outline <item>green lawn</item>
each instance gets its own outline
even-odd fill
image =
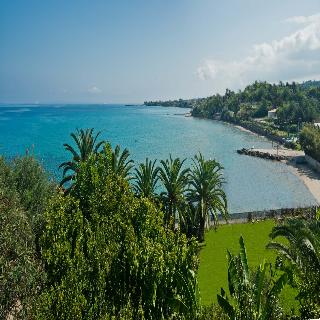
[[[207,305],[216,301],[216,297],[222,286],[226,291],[228,287],[227,276],[227,249],[236,255],[239,251],[239,239],[242,234],[246,245],[249,265],[251,267],[258,266],[264,260],[274,262],[276,257],[275,252],[265,248],[269,240],[269,234],[276,223],[272,220],[261,221],[261,222],[227,225],[223,225],[218,227],[217,231],[211,230],[206,233],[205,244],[201,249],[200,254],[200,265],[198,275],[202,304]],[[290,312],[291,308],[298,310],[298,303],[294,298],[296,293],[291,287],[286,286],[281,294],[280,299],[286,312]]]
[[[216,296],[220,291],[221,286],[227,290],[227,249],[234,253],[239,253],[239,238],[242,234],[246,245],[249,264],[250,267],[258,266],[263,260],[274,262],[276,255],[273,251],[265,249],[266,245],[269,240],[268,236],[272,228],[276,223],[272,220],[252,223],[223,225],[218,227],[217,231],[211,230],[206,233],[205,243],[200,252],[200,264],[198,276],[200,290],[201,294],[202,304],[206,305],[216,301]],[[286,308],[293,303],[294,293],[291,288],[287,286],[281,297],[286,301]]]

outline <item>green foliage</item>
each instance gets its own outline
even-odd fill
[[[247,120],[252,117],[266,117],[268,111],[274,108],[278,108],[277,116],[279,124],[297,124],[303,122],[308,122],[312,121],[318,117],[320,112],[320,88],[317,86],[301,85],[294,83],[288,83],[270,84],[266,82],[259,82],[257,81],[252,84],[247,86],[244,90],[236,93],[227,89],[225,95],[221,96],[219,94],[203,99],[199,99],[193,103],[194,107],[191,115],[200,117],[211,118],[218,112],[223,112],[222,118],[226,121],[235,121],[234,117],[226,112],[230,111],[234,112],[236,117],[241,120]]]
[[[222,188],[223,178],[221,172],[223,168],[219,163],[214,160],[205,160],[200,152],[199,155],[196,155],[193,160],[193,166],[190,175],[189,183],[190,185],[188,197],[188,200],[196,206],[196,211],[198,214],[199,223],[198,236],[199,241],[204,241],[204,230],[210,226],[210,216],[217,224],[218,218],[218,214],[222,214],[226,220],[228,215],[227,208],[227,199],[225,193]]]
[[[114,174],[111,167],[106,166],[106,158],[110,158],[110,154],[101,154],[91,157],[80,165],[75,186],[68,196],[58,195],[50,204],[46,212],[46,229],[42,240],[44,260],[48,277],[48,288],[42,295],[43,308],[40,317],[48,319],[62,318],[67,319],[99,319],[126,314],[130,310],[130,318],[139,319],[158,319],[184,316],[188,319],[195,319],[199,311],[199,305],[196,299],[197,291],[195,272],[197,268],[196,242],[187,240],[183,234],[165,229],[162,223],[162,213],[147,198],[136,198],[126,180]]]
[[[267,116],[268,114],[268,103],[265,99],[258,104],[258,106],[256,110],[254,110],[253,115],[254,118],[262,118]]]
[[[269,246],[277,249],[280,255],[277,261],[285,273],[279,278],[267,262],[251,270],[248,265],[256,265],[262,256],[273,256],[262,250],[271,221],[234,226],[226,225],[219,230],[208,233],[206,246],[201,250],[201,267],[199,277],[205,300],[209,292],[203,283],[213,292],[215,287],[226,280],[224,258],[226,248],[233,249],[232,241],[244,232],[250,241],[248,247],[255,254],[248,257],[242,237],[240,241],[240,253],[236,255],[229,253],[228,270],[229,295],[222,290],[218,297],[219,305],[202,308],[197,280],[198,258],[198,244],[193,237],[204,240],[204,229],[211,215],[216,222],[218,214],[227,215],[227,203],[223,189],[222,167],[214,160],[205,160],[201,154],[195,156],[190,170],[180,158],[163,160],[160,167],[148,159],[136,168],[133,186],[129,185],[133,163],[126,148],[121,152],[119,145],[113,151],[109,143],[95,143],[99,134],[94,137],[92,130],[78,130],[78,136],[74,135],[79,152],[66,145],[66,149],[73,154],[72,162],[63,164],[65,170],[73,162],[65,173],[73,169],[70,180],[74,184],[67,194],[58,193],[39,163],[31,156],[16,159],[9,165],[0,157],[0,318],[43,319],[192,319],[271,319],[283,316],[278,297],[287,277],[292,286],[300,290],[297,298],[301,304],[300,313],[304,318],[319,316],[320,288],[318,277],[320,269],[319,219],[312,221],[297,220],[273,229],[272,237],[288,238],[286,242],[273,243]],[[236,120],[232,112],[238,112],[239,95],[227,90],[229,113]],[[214,112],[221,112],[225,100],[220,95],[211,100],[211,104],[219,103]],[[315,127],[305,126],[306,135],[304,147],[313,144],[308,141],[309,129],[314,133]],[[219,235],[212,240],[212,232]],[[157,194],[158,182],[161,195]],[[260,90],[261,100],[265,94]],[[173,228],[178,221],[179,227]]]
[[[145,100],[144,105],[149,106],[158,106],[171,107],[190,108],[192,107],[194,100],[195,99],[185,100],[179,99],[179,100],[161,101],[146,101]]]
[[[300,143],[305,153],[313,158],[318,161],[320,161],[320,128],[316,127],[313,125],[305,125],[302,130],[300,134]]]
[[[297,286],[299,293],[297,297],[301,306],[300,310],[302,318],[315,318],[320,316],[320,281],[319,277],[320,271],[320,220],[314,220],[308,221],[301,219],[289,219],[285,224],[274,227],[270,235],[271,239],[279,239],[280,241],[276,242],[274,241],[268,244],[268,248],[276,250],[281,258],[280,263],[280,267],[286,271],[291,281],[291,286]],[[287,239],[286,244],[280,239]]]
[[[198,211],[199,207],[191,202],[186,202],[182,205],[181,209],[181,213],[180,230],[187,235],[188,238],[194,237],[198,239],[199,237],[200,218],[199,209]]]
[[[316,108],[316,104],[314,100],[309,100],[305,98],[301,98],[299,102],[292,102],[284,103],[277,111],[278,122],[283,123],[293,123],[298,124],[302,122],[312,122],[316,118],[317,114]]]
[[[170,159],[162,160],[160,161],[161,165],[159,168],[159,176],[163,186],[164,190],[160,195],[163,201],[164,205],[165,214],[164,221],[165,225],[171,225],[172,228],[174,228],[175,221],[181,221],[181,215],[182,209],[186,203],[185,199],[184,194],[187,188],[188,180],[189,168],[183,168],[183,166],[185,159],[181,161],[179,158],[173,159],[170,154]]]
[[[226,215],[226,197],[221,187],[222,177],[219,171],[222,169],[218,163],[214,161],[205,161],[201,154],[195,158],[198,162],[199,167],[194,167],[195,173],[190,175],[191,181],[189,178],[190,169],[183,167],[185,160],[182,161],[178,158],[172,159],[171,154],[169,159],[160,161],[161,166],[156,168],[156,161],[151,162],[147,158],[145,164],[140,164],[135,170],[134,176],[131,176],[131,171],[133,167],[133,160],[131,160],[129,151],[125,148],[122,152],[118,144],[113,151],[111,146],[103,141],[96,143],[100,133],[93,135],[93,129],[81,130],[71,134],[71,136],[76,144],[78,151],[68,144],[64,144],[66,150],[70,152],[73,157],[71,161],[64,162],[60,166],[63,170],[63,178],[59,185],[67,185],[66,194],[72,191],[78,183],[77,175],[83,162],[87,162],[89,158],[96,159],[99,154],[104,153],[104,166],[112,173],[127,180],[134,179],[133,188],[138,196],[143,196],[153,200],[157,199],[162,202],[165,214],[163,218],[165,226],[170,226],[173,230],[178,222],[180,227],[189,237],[196,236],[203,242],[205,226],[208,226],[208,218],[210,214],[217,220],[217,212]],[[196,194],[201,192],[201,183],[210,184],[205,200],[195,208],[194,203],[198,203],[198,198],[202,196]],[[157,186],[159,179],[162,184],[162,191],[159,197],[156,193]],[[189,184],[198,190],[188,189]],[[199,170],[206,170],[203,176],[198,176],[202,174]],[[104,150],[99,152],[100,147],[104,145]],[[189,196],[187,200],[186,193],[189,190]],[[207,179],[207,181],[201,181],[201,179]],[[86,205],[89,209],[90,204]],[[68,175],[69,171],[73,172]]]
[[[234,255],[228,252],[228,282],[230,297],[227,296],[225,290],[221,289],[221,294],[218,294],[217,298],[220,306],[229,319],[241,319],[245,320],[250,319],[264,320],[271,319],[277,319],[281,318],[281,310],[278,304],[278,297],[287,280],[286,274],[282,274],[278,279],[274,280],[274,274],[270,265],[264,262],[254,272],[249,269],[248,261],[245,244],[242,237],[240,237],[240,251],[238,255]]]
[[[28,181],[25,174],[29,170],[23,171],[23,166],[34,162],[27,157],[20,159],[16,159],[14,166],[15,171],[0,158],[0,294],[0,318],[5,320],[8,316],[17,319],[27,319],[32,317],[36,307],[36,298],[39,292],[43,278],[43,273],[41,269],[40,264],[36,257],[35,236],[32,229],[32,223],[28,217],[32,218],[32,212],[26,212],[26,206],[29,210],[40,207],[44,204],[35,200],[36,195],[31,193],[35,185],[34,181]],[[17,177],[21,177],[25,184],[29,189],[31,196],[20,202],[20,198],[24,193],[22,189],[16,190]],[[31,176],[34,178],[35,171],[31,170]],[[36,214],[41,214],[35,210]],[[20,166],[21,163],[25,164]]]
[[[137,195],[145,197],[151,199],[156,197],[156,193],[157,185],[159,178],[158,173],[159,169],[156,165],[156,160],[152,161],[146,158],[145,163],[140,163],[135,170],[134,180],[135,179],[134,189]]]
[[[223,179],[222,174],[222,168],[219,163],[214,160],[205,160],[201,153],[194,157],[192,169],[184,168],[185,159],[181,162],[179,158],[163,160],[160,167],[156,167],[156,161],[146,160],[145,164],[141,164],[136,168],[134,188],[137,195],[146,197],[153,200],[161,200],[165,211],[164,224],[173,228],[178,224],[181,231],[185,233],[190,239],[193,236],[203,242],[205,229],[210,226],[210,217],[218,223],[218,214],[222,214],[227,219],[227,203],[226,196],[222,188]],[[160,195],[156,194],[156,189],[158,186],[158,179],[163,190]]]
[[[202,307],[202,311],[200,319],[203,320],[227,320],[229,319],[227,315],[224,313],[222,308],[217,304],[213,304],[209,305],[206,305]]]
[[[133,167],[133,160],[129,159],[130,154],[127,148],[126,148],[120,153],[120,147],[121,146],[117,145],[114,150],[113,152],[112,150],[110,157],[107,157],[108,162],[107,165],[112,168],[113,173],[114,173],[119,176],[129,180],[133,177],[130,177],[130,172]]]
[[[48,175],[38,161],[32,156],[26,155],[26,156],[14,159],[12,163],[12,171],[15,187],[18,193],[20,201],[26,211],[27,211],[33,216],[29,218],[32,220],[43,213],[47,202],[48,197],[53,194],[54,186],[53,182],[50,182]]]
[[[76,146],[76,148],[66,143],[64,144],[65,150],[70,152],[73,158],[69,161],[64,162],[58,167],[63,169],[63,178],[60,183],[61,186],[67,184],[67,191],[69,191],[75,178],[80,163],[86,160],[93,154],[98,153],[101,147],[107,143],[104,141],[96,142],[101,132],[98,132],[95,136],[93,127],[90,129],[77,129],[75,133],[71,133],[71,136]],[[68,173],[71,171],[70,175]]]

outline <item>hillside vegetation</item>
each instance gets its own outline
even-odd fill
[[[183,100],[146,102],[147,105],[153,105],[187,107],[192,108],[191,114],[195,117],[199,117],[226,121],[240,125],[259,134],[265,135],[271,139],[294,148],[299,147],[297,144],[299,136],[299,132],[305,123],[311,123],[320,119],[320,81],[308,81],[301,84],[295,82],[274,84],[257,81],[249,85],[244,89],[237,92],[227,89],[224,95],[216,94],[206,98]],[[268,117],[268,112],[273,110],[274,114],[272,117]]]

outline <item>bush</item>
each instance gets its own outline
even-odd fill
[[[46,207],[48,198],[54,193],[54,183],[50,181],[48,175],[38,161],[33,156],[25,155],[27,156],[15,158],[11,165],[12,169],[12,175],[14,182],[16,191],[18,192],[21,204],[28,213],[32,223],[34,223],[37,219],[44,211]]]
[[[320,161],[320,129],[311,124],[309,125],[305,125],[300,134],[300,143],[305,153],[313,158],[318,161]]]
[[[31,317],[34,312],[37,297],[43,278],[43,274],[40,265],[36,259],[35,254],[35,243],[31,225],[28,218],[19,202],[19,197],[14,186],[14,180],[12,172],[9,166],[5,163],[3,159],[0,159],[0,293],[0,319],[9,317],[25,319]]]
[[[194,272],[197,267],[196,242],[187,240],[183,234],[165,229],[162,225],[163,214],[148,199],[134,197],[127,181],[112,174],[106,165],[105,155],[98,155],[81,164],[74,190],[68,196],[58,195],[51,201],[45,215],[46,225],[42,243],[42,251],[48,278],[47,288],[41,297],[43,305],[38,317],[49,319],[61,318],[66,319],[103,319],[109,316],[117,317],[121,314],[125,314],[130,318],[139,319],[159,319],[182,315],[194,319],[198,311],[196,278]],[[127,315],[129,309],[131,316]]]

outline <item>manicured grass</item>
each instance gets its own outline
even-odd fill
[[[247,250],[249,266],[254,267],[259,265],[265,259],[270,262],[274,262],[276,256],[274,252],[265,248],[269,240],[269,234],[275,224],[273,220],[267,220],[261,222],[238,224],[221,225],[216,230],[211,230],[206,233],[205,244],[201,249],[200,254],[200,265],[198,275],[199,285],[203,304],[209,304],[216,301],[216,296],[220,291],[221,287],[227,289],[227,250],[235,254],[239,252],[239,239],[242,234]]]
[[[198,274],[198,278],[202,304],[207,305],[217,301],[217,296],[222,286],[228,293],[227,268],[227,250],[235,254],[239,254],[239,239],[242,234],[244,239],[247,251],[249,267],[256,267],[265,260],[274,263],[277,254],[271,250],[267,250],[266,246],[269,241],[269,235],[275,223],[272,219],[259,222],[252,223],[221,225],[215,230],[211,230],[206,233],[205,242],[200,251],[200,265]],[[291,308],[298,309],[298,303],[295,299],[297,292],[287,285],[279,297],[286,312],[290,312]]]

